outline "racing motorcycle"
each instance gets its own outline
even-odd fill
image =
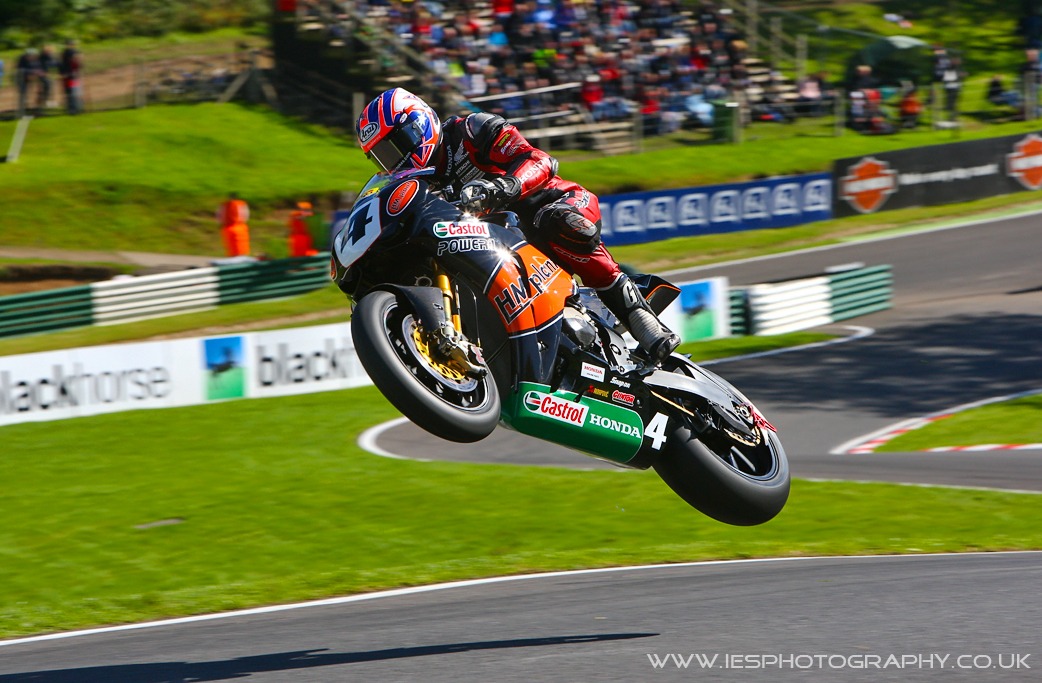
[[[785,504],[789,489],[789,467],[777,432],[745,396],[723,379],[676,353],[660,364],[650,363],[592,290],[581,287],[551,259],[526,241],[514,213],[502,212],[475,217],[433,190],[426,179],[430,169],[372,176],[348,215],[336,223],[330,276],[355,303],[350,325],[358,358],[378,389],[412,422],[436,436],[459,443],[483,440],[499,425],[630,468],[652,469],[686,502],[711,518],[734,525],[755,525],[772,519]],[[679,294],[679,289],[654,275],[633,279],[655,312],[659,313]]]

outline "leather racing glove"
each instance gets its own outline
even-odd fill
[[[519,198],[521,191],[521,181],[513,176],[501,176],[492,180],[478,179],[466,183],[460,191],[459,202],[461,208],[476,213],[489,212],[499,208]]]

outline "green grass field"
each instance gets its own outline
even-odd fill
[[[994,444],[1033,444],[1042,443],[1042,395],[1036,395],[970,409],[930,423],[925,426],[902,435],[882,445],[875,450],[896,452],[922,450],[938,447],[967,446]]]
[[[253,252],[285,255],[285,214],[292,202],[318,193],[326,206],[331,195],[358,189],[373,170],[348,138],[289,120],[265,109],[235,105],[204,104],[154,107],[73,117],[52,117],[33,121],[18,163],[0,165],[0,230],[4,245],[221,255],[221,247],[213,212],[229,191],[237,191],[252,204]],[[747,143],[737,146],[676,146],[636,156],[629,155],[581,160],[564,155],[563,172],[602,195],[623,190],[690,186],[761,176],[824,170],[839,157],[952,141],[951,131],[926,131],[885,137],[819,136],[810,131],[761,123],[751,132]],[[1024,122],[971,127],[959,132],[960,139],[1020,133],[1035,128]],[[0,148],[13,136],[14,122],[1,122]]]
[[[238,608],[470,577],[620,564],[770,556],[1026,549],[1042,549],[1042,516],[1035,496],[892,485],[795,481],[789,505],[775,521],[749,530],[721,525],[691,510],[650,472],[576,472],[553,468],[403,462],[371,456],[354,445],[358,432],[398,414],[373,388],[275,399],[253,400],[3,427],[0,472],[0,637]],[[356,190],[372,170],[349,139],[260,109],[235,105],[185,105],[34,121],[19,163],[0,165],[0,240],[4,245],[221,254],[213,213],[226,192],[237,189],[252,205],[255,250],[282,255],[285,208],[306,195]],[[646,155],[597,159],[582,153],[561,154],[563,172],[602,194],[635,189],[684,186],[826,169],[835,157],[1037,130],[1031,123],[984,124],[970,118],[959,132],[923,130],[887,137],[834,136],[828,123],[756,124],[740,146],[706,146],[703,134],[648,141]],[[783,230],[685,239],[613,250],[621,261],[655,271],[828,243],[947,217],[1039,204],[1026,193],[962,205],[904,210]],[[304,296],[128,324],[0,340],[0,355],[159,337],[204,335],[343,320],[348,313],[342,295],[330,287]],[[1042,404],[1030,399],[1007,406],[990,406],[933,424],[895,450],[947,444],[960,433],[931,433],[944,426],[997,441],[1031,437]],[[697,360],[820,340],[822,335],[800,334],[687,345]],[[968,46],[998,32],[998,20],[952,16],[953,37]],[[980,68],[1007,68],[1009,54],[979,59]],[[850,8],[850,21],[877,22],[874,12]],[[13,123],[0,122],[0,155],[13,133]],[[117,66],[125,56],[117,45],[104,57]],[[932,12],[929,2],[914,0],[903,8]],[[230,390],[225,383],[213,384],[214,396]],[[1007,429],[1024,424],[1026,435]]]
[[[275,399],[234,401],[189,408],[131,412],[80,419],[5,427],[0,490],[0,586],[0,637],[221,610],[462,578],[582,567],[745,557],[1021,549],[1042,547],[1039,507],[1024,505],[1024,495],[884,485],[795,482],[789,504],[776,520],[757,528],[730,528],[692,511],[650,472],[568,471],[562,469],[397,461],[365,454],[353,442],[361,429],[397,415],[374,388]]]

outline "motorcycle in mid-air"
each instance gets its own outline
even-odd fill
[[[526,241],[515,213],[503,212],[474,217],[428,185],[429,168],[392,174],[378,173],[363,188],[349,215],[335,224],[331,277],[355,303],[350,326],[358,358],[378,389],[411,421],[434,435],[456,442],[478,442],[499,425],[630,468],[652,469],[687,503],[713,519],[736,525],[756,525],[770,520],[783,508],[789,493],[789,467],[777,431],[744,395],[726,381],[676,352],[660,364],[650,363],[591,289],[581,287],[554,261]],[[662,278],[648,275],[633,279],[653,309],[659,314],[680,292]]]

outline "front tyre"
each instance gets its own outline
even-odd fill
[[[409,302],[389,291],[374,291],[361,299],[355,307],[351,322],[352,335],[356,351],[363,366],[377,387],[403,415],[428,432],[445,439],[458,442],[475,442],[488,436],[496,427],[500,414],[500,399],[490,373],[475,379],[448,362],[433,358],[418,319]]]

